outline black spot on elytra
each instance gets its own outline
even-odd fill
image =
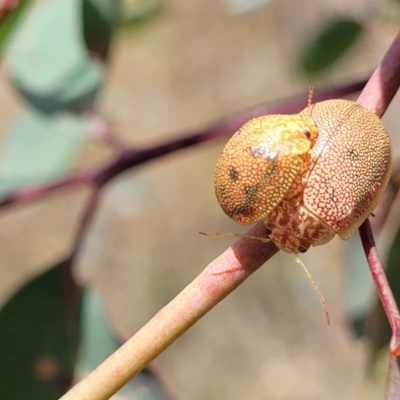
[[[224,185],[218,185],[217,187],[216,185],[215,191],[216,189],[216,194],[220,197],[224,197],[226,194],[226,186]]]
[[[232,165],[229,169],[229,179],[234,182],[237,182],[235,181],[239,180],[240,175],[238,170],[234,167]]]
[[[239,215],[242,216],[247,216],[249,213],[248,203],[247,205],[245,201],[245,203],[235,207],[227,212],[227,213],[230,217],[234,217]]]
[[[263,180],[267,180],[277,173],[278,170],[276,162],[273,162],[272,164],[264,174],[263,178],[265,179]]]
[[[348,157],[353,161],[354,161],[358,160],[359,156],[359,155],[358,151],[354,149],[350,149],[349,151],[348,149]]]
[[[255,186],[247,186],[244,188],[244,192],[246,196],[246,200],[249,199],[254,198],[257,194],[259,189],[258,185],[253,185]]]
[[[240,215],[240,216],[245,217],[250,215],[252,211],[253,200],[257,195],[259,188],[258,184],[253,186],[246,186],[243,190],[245,197],[244,201],[239,205],[230,210],[229,209],[228,215],[232,217]]]

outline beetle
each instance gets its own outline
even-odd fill
[[[347,240],[372,212],[382,196],[389,180],[392,162],[392,150],[389,136],[379,117],[357,103],[346,100],[329,100],[312,104],[310,97],[308,106],[297,115],[267,115],[252,119],[242,126],[227,143],[216,165],[214,181],[216,196],[223,210],[229,217],[242,224],[251,224],[261,220],[265,223],[268,236],[280,250],[295,254],[307,251],[310,247],[328,243],[336,234],[342,239]]]

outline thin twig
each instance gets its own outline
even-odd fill
[[[5,208],[14,205],[20,205],[38,200],[58,191],[76,185],[90,183],[93,179],[94,173],[98,170],[84,170],[82,171],[75,172],[53,183],[35,186],[30,188],[22,188],[4,197],[0,201],[0,208]]]
[[[381,118],[397,92],[400,85],[400,33],[398,33],[379,65],[372,75],[359,97],[357,102],[374,113]]]
[[[382,117],[400,86],[400,32],[396,37],[377,68],[371,77],[358,99],[358,103],[375,113],[378,117]],[[390,351],[392,355],[400,356],[400,314],[386,277],[384,269],[376,249],[370,224],[367,219],[361,226],[359,230],[364,250],[366,254],[369,267],[385,312],[392,330],[392,336],[390,342]]]
[[[389,370],[386,386],[386,391],[385,395],[384,400],[398,400],[400,391],[400,358],[393,356],[390,357]]]
[[[306,106],[307,96],[301,96],[277,105],[269,105],[259,106],[228,118],[212,126],[190,134],[182,135],[159,144],[145,148],[128,147],[120,143],[116,144],[114,139],[113,147],[118,149],[116,157],[108,163],[97,168],[87,169],[74,172],[58,181],[45,185],[19,189],[0,200],[0,208],[6,207],[18,204],[23,204],[41,199],[54,192],[76,185],[95,182],[102,183],[110,180],[119,174],[138,165],[186,148],[221,137],[230,135],[238,129],[251,118],[262,115],[274,113],[283,113],[288,114],[297,112]],[[361,90],[367,81],[362,81],[329,90],[314,95],[314,101],[320,101],[335,97],[341,97]],[[114,132],[109,131],[106,135],[109,139],[116,136]]]
[[[390,343],[390,351],[392,355],[400,356],[399,326],[400,320],[400,315],[393,295],[388,283],[384,269],[378,254],[372,233],[369,220],[367,219],[362,225],[359,230],[362,243],[367,259],[369,267],[385,312],[392,330],[392,335]]]
[[[112,128],[109,122],[100,114],[96,110],[92,109],[84,112],[86,123],[89,129],[89,135],[95,139],[99,141],[103,142],[111,147],[119,154],[123,152],[123,150],[127,149],[128,145],[121,140],[117,134]]]
[[[16,8],[19,4],[19,0],[0,0],[0,22],[1,24],[1,20],[5,17]]]

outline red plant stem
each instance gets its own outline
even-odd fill
[[[386,275],[377,251],[369,220],[367,219],[360,227],[359,231],[362,243],[367,259],[371,274],[375,283],[380,299],[392,330],[392,334],[389,347],[392,355],[400,356],[400,340],[399,336],[400,330],[400,314],[392,292],[389,286]]]
[[[390,358],[386,389],[384,400],[398,400],[400,391],[400,358],[392,356]]]
[[[400,32],[396,37],[379,65],[371,77],[358,99],[358,103],[375,113],[378,117],[382,117],[397,91],[400,85]],[[369,220],[366,220],[361,226],[359,230],[363,246],[371,273],[375,283],[378,293],[392,330],[392,334],[389,347],[392,355],[400,356],[400,314],[392,292],[389,286],[384,269],[377,252]]]
[[[68,176],[59,180],[59,181],[53,183],[31,187],[19,189],[13,193],[7,195],[0,200],[0,208],[4,208],[8,206],[29,203],[43,198],[50,194],[62,189],[84,183],[90,182],[94,173],[92,170],[85,170],[83,171],[75,172]]]
[[[391,102],[400,85],[400,32],[394,40],[377,68],[374,72],[360,95],[357,102],[380,117],[382,116]]]
[[[0,0],[0,20],[3,18],[10,12],[18,6],[19,0]]]

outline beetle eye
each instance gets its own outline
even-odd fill
[[[305,128],[302,130],[302,133],[308,138],[312,137],[311,136],[311,134],[309,130]]]
[[[305,253],[307,250],[307,248],[301,246],[297,249],[299,253]]]

